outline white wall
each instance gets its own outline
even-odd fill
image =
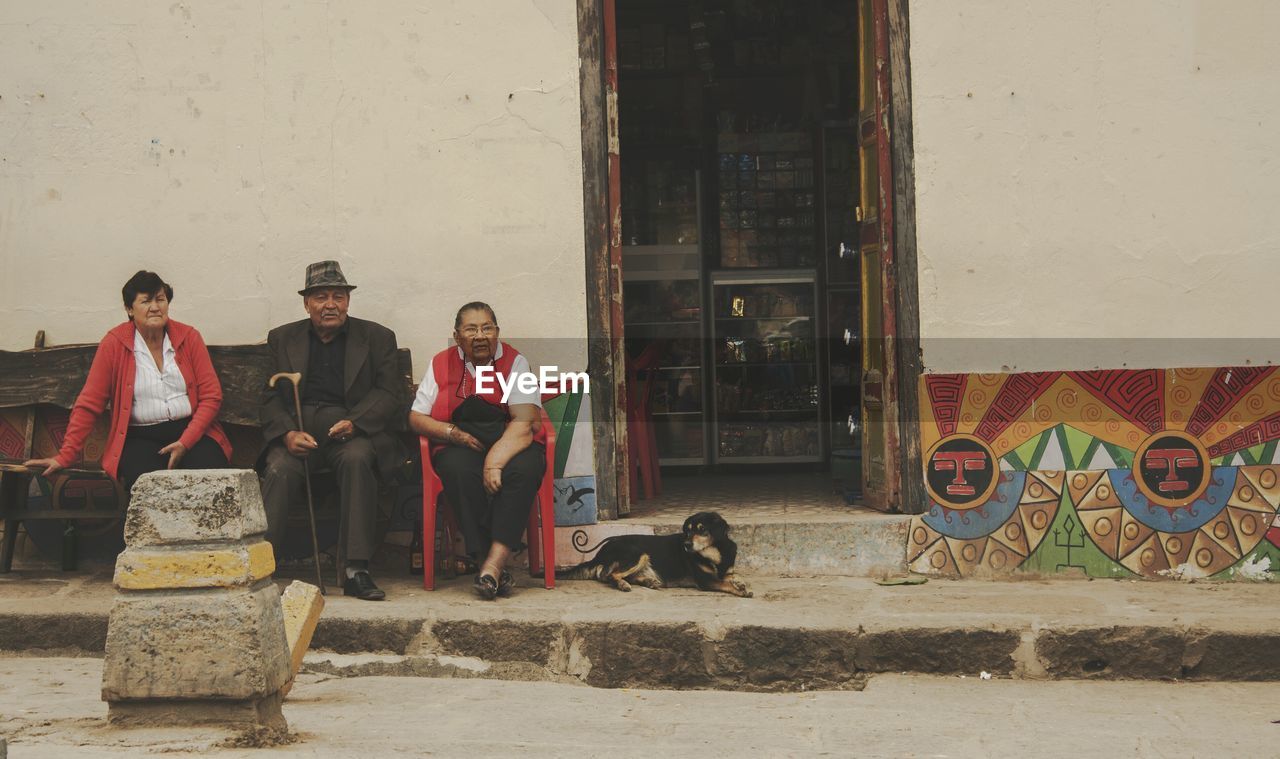
[[[0,272],[0,348],[28,348],[37,329],[46,329],[50,344],[95,341],[123,316],[118,289],[137,268],[155,268],[177,288],[172,316],[195,324],[211,343],[257,342],[271,326],[303,316],[298,290],[307,262],[335,257],[355,284],[351,314],[385,322],[414,353],[417,373],[448,340],[456,307],[475,298],[495,305],[507,338],[556,338],[560,356],[539,355],[549,344],[527,349],[535,362],[585,368],[585,287],[576,14],[568,0],[434,0],[213,2],[54,0],[0,2]]]
[[[976,0],[911,0],[910,23],[922,334],[927,371],[945,372],[1217,365],[1280,362],[1275,313],[1280,273],[1280,7],[1274,0]],[[1021,338],[975,344],[961,338]]]

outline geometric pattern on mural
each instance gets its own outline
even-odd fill
[[[1120,415],[1153,434],[1163,428],[1163,384],[1165,373],[1160,370],[1147,370],[1120,372],[1098,370],[1100,371],[1071,372],[1069,376]]]
[[[987,509],[951,513],[935,503],[928,514],[914,519],[909,534],[908,565],[915,572],[963,576],[1014,569],[1038,548],[1053,521],[1062,485],[1062,472],[1003,472],[1002,482]],[[988,512],[995,519],[981,520]]]
[[[957,424],[966,381],[966,375],[940,376],[926,386],[930,404],[936,422],[944,435],[954,434]]]
[[[1218,368],[923,376],[919,389],[925,474],[963,482],[959,464],[932,453],[954,449],[943,443],[963,436],[981,441],[998,459],[1000,481],[987,502],[959,509],[931,498],[927,512],[912,519],[906,555],[911,570],[934,575],[968,577],[1021,571],[1039,573],[1069,572],[1097,577],[1222,578],[1280,579],[1280,372],[1274,367]]]

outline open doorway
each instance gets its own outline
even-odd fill
[[[613,0],[612,65],[616,67],[617,203],[626,344],[628,439],[632,510],[754,504],[765,509],[792,501],[807,508],[887,504],[885,478],[894,435],[885,435],[882,392],[885,380],[878,163],[871,4],[854,0]]]

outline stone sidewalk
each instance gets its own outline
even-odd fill
[[[513,598],[481,603],[470,593],[469,577],[451,581],[429,594],[413,578],[378,575],[390,598],[382,603],[360,602],[331,592],[307,662],[312,671],[336,674],[421,675],[580,682],[588,685],[777,691],[861,687],[869,673],[977,674],[984,672],[1017,678],[1280,680],[1280,584],[1151,582],[1103,580],[933,581],[917,586],[881,586],[866,577],[745,577],[755,594],[751,600],[687,589],[618,591],[592,581],[564,582],[549,592],[524,575]],[[100,654],[113,592],[107,575],[16,572],[0,578],[0,650]]]
[[[106,723],[106,706],[98,698],[102,662],[94,659],[0,658],[0,709],[0,738],[7,738],[9,758],[177,756],[232,758],[439,756],[602,757],[734,757],[847,756],[870,757],[1045,757],[1120,756],[1169,757],[1274,756],[1280,716],[1271,683],[1206,683],[1041,681],[888,675],[874,677],[864,691],[767,694],[711,691],[601,690],[571,684],[377,677],[341,678],[304,674],[283,707],[294,742],[266,748],[259,736],[212,727],[117,728]]]

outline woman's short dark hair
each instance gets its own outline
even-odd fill
[[[122,294],[125,308],[127,309],[133,306],[134,302],[139,294],[153,295],[163,290],[168,300],[173,301],[173,288],[154,272],[145,270],[139,270],[125,283],[122,289]]]
[[[487,312],[496,327],[498,321],[493,309],[487,303],[476,301],[465,304],[459,309],[455,318],[455,330],[459,329],[461,325],[461,318],[463,313],[472,310],[481,310]]]

